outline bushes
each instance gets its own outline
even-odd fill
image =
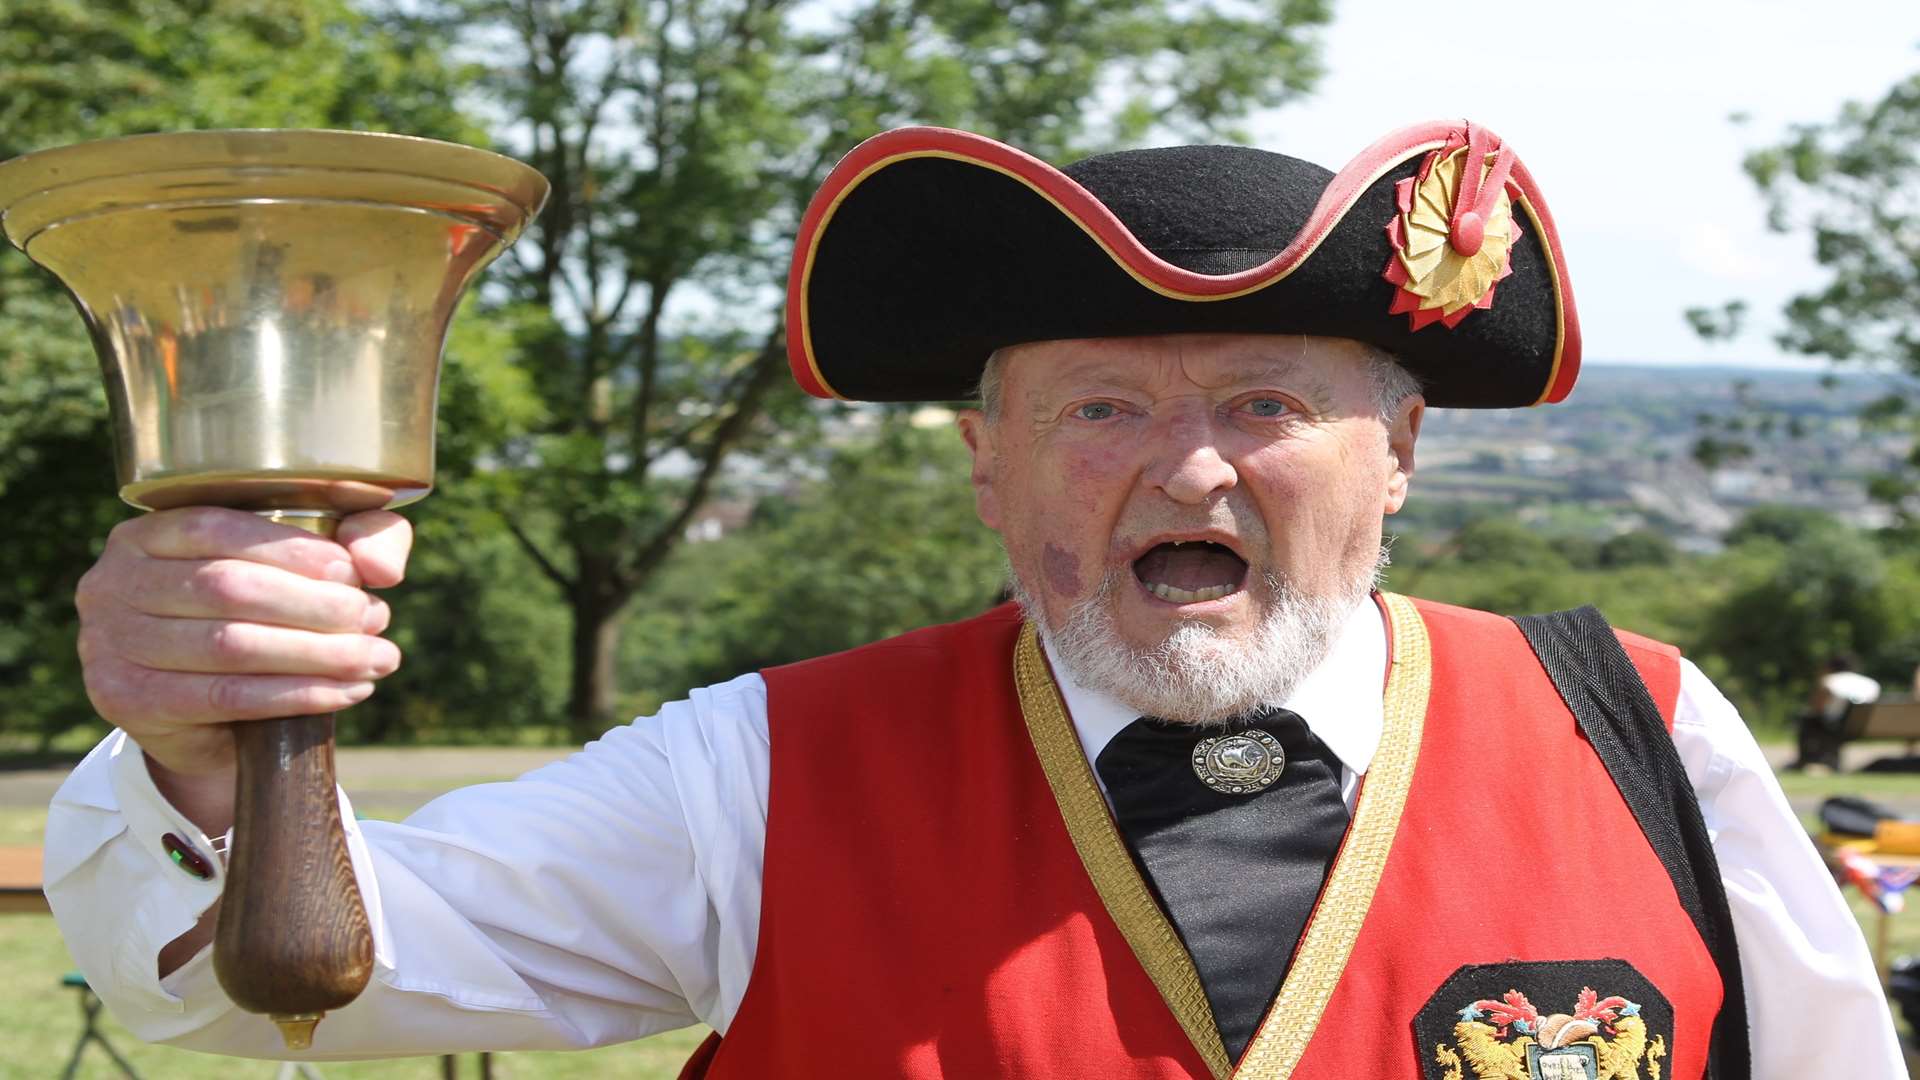
[[[1751,512],[1728,533],[1726,550],[1710,555],[1682,553],[1660,535],[1632,531],[1586,547],[1531,533],[1510,519],[1476,521],[1461,529],[1447,546],[1397,545],[1390,585],[1430,598],[1515,615],[1594,602],[1615,625],[1679,645],[1760,730],[1784,731],[1826,658],[1840,650],[1861,655],[1868,672],[1891,688],[1905,688],[1920,656],[1920,553],[1898,538],[1855,529],[1828,515],[1799,508],[1764,507]]]

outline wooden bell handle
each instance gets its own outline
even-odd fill
[[[336,793],[332,714],[235,723],[232,727],[238,761],[233,841],[228,853],[227,876],[215,933],[213,961],[218,980],[231,999],[244,1010],[267,1014],[279,1025],[289,1049],[306,1049],[321,1015],[350,1003],[366,986],[374,964],[370,926],[348,853]]]

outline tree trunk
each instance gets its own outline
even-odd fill
[[[571,604],[572,628],[571,675],[567,715],[570,737],[576,742],[584,742],[597,737],[615,723],[616,657],[625,598],[612,599],[583,581]]]

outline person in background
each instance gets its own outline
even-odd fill
[[[1840,751],[1844,742],[1846,714],[1855,706],[1877,701],[1881,692],[1880,682],[1856,670],[1861,666],[1854,654],[1842,652],[1831,655],[1810,691],[1806,704],[1798,718],[1798,753],[1794,768],[1813,771],[1837,770],[1840,766]]]

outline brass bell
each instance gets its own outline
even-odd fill
[[[257,130],[142,135],[46,150],[0,164],[0,226],[9,240],[61,280],[81,312],[100,358],[113,425],[120,496],[142,509],[211,505],[251,510],[327,535],[343,513],[410,503],[431,490],[439,365],[449,324],[463,291],[538,213],[549,191],[544,177],[519,162],[474,148],[403,136],[346,132]],[[357,997],[372,972],[372,939],[345,847],[334,789],[331,715],[234,724],[239,761],[234,835],[215,943],[215,971],[235,1003],[279,1022],[289,1048],[305,1048],[321,1015]]]

